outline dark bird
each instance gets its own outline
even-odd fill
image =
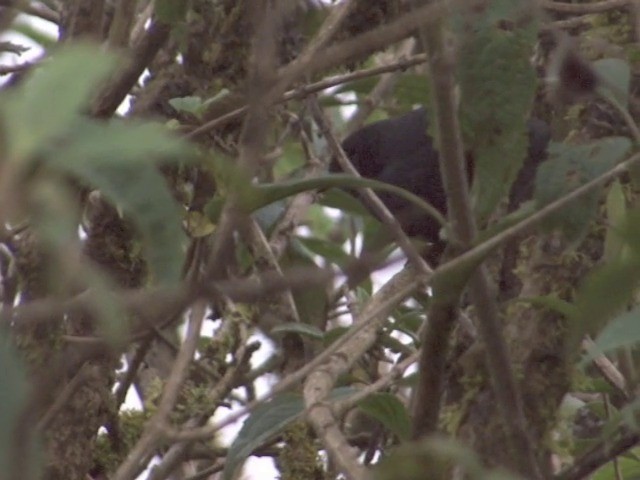
[[[343,148],[353,165],[363,177],[376,179],[405,189],[424,199],[442,213],[446,214],[446,197],[440,173],[438,152],[435,148],[431,137],[427,135],[427,113],[425,108],[419,108],[401,116],[369,124],[347,137],[342,144]],[[446,244],[439,236],[440,226],[437,221],[398,196],[385,192],[379,192],[379,197],[396,217],[407,235],[423,239],[433,244],[425,257],[436,264]],[[549,126],[543,121],[535,118],[528,121],[529,145],[527,157],[509,196],[510,210],[531,197],[537,166],[547,158],[547,147],[551,137]],[[335,172],[342,170],[334,159],[329,170]],[[473,176],[471,160],[467,161],[469,181]]]

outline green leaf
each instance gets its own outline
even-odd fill
[[[6,131],[9,158],[18,160],[30,157],[37,151],[70,130],[76,121],[82,108],[86,107],[92,93],[100,81],[111,71],[115,64],[115,58],[103,51],[84,45],[75,45],[60,49],[48,60],[42,64],[19,89],[4,93],[0,99],[0,111],[5,120],[3,124]]]
[[[550,159],[539,167],[537,172],[534,199],[540,207],[556,200],[571,191],[609,170],[625,156],[631,147],[631,143],[629,139],[622,137],[610,137],[591,142],[584,145],[567,145],[553,144],[550,150]],[[601,189],[597,189],[570,203],[560,211],[548,217],[542,225],[548,231],[560,228],[568,238],[575,241],[581,237],[597,210]]]
[[[325,347],[329,346],[347,332],[349,331],[349,327],[344,327],[341,326],[330,329],[324,335],[323,343]]]
[[[169,100],[169,104],[178,111],[189,113],[199,118],[204,114],[208,106],[213,103],[222,99],[230,94],[229,90],[223,89],[212,97],[205,100],[198,96],[194,96],[176,97]]]
[[[425,478],[434,479],[447,478],[453,465],[460,465],[464,470],[465,476],[471,480],[482,480],[488,471],[483,468],[477,454],[457,441],[440,436],[432,437],[417,443],[405,443],[394,450],[375,467],[373,478],[377,480],[420,480]],[[428,472],[426,478],[424,472]]]
[[[89,163],[99,165],[105,164],[130,166],[137,164],[153,164],[165,159],[189,159],[194,153],[187,143],[171,136],[165,127],[159,124],[114,120],[108,123],[91,122],[86,120],[82,120],[73,124],[73,134],[62,147],[55,146],[55,150],[49,150],[49,161],[54,165],[63,168],[75,168]]]
[[[183,97],[178,97],[170,99],[168,103],[176,110],[179,112],[184,112],[189,113],[200,118],[201,114],[203,113],[204,105],[202,98],[198,96],[187,96]]]
[[[189,8],[190,0],[156,0],[154,12],[159,20],[170,25],[174,25],[184,19]]]
[[[69,142],[58,150],[50,152],[47,158],[50,165],[78,176],[84,181],[97,188],[111,201],[122,208],[133,219],[143,236],[148,263],[155,280],[162,284],[172,283],[179,280],[183,261],[183,244],[185,237],[181,226],[183,211],[175,202],[167,187],[165,180],[153,162],[170,156],[175,157],[189,153],[185,144],[169,137],[163,129],[156,125],[113,122],[107,125],[88,123],[78,127],[77,132]]]
[[[296,237],[296,241],[299,243],[315,255],[319,255],[331,262],[335,263],[337,265],[342,266],[346,265],[349,261],[354,261],[354,259],[344,251],[342,247],[333,242],[311,237]]]
[[[612,98],[620,105],[625,108],[628,108],[631,73],[630,67],[627,61],[616,58],[608,58],[595,61],[592,65],[595,70],[604,80],[603,88],[605,96]]]
[[[306,215],[306,224],[314,235],[314,236],[323,241],[329,241],[334,240],[334,246],[340,242],[335,242],[336,224],[341,225],[344,219],[340,219],[336,220],[335,216],[330,213],[323,207],[317,204],[311,204],[307,210]]]
[[[623,219],[622,217],[617,225],[616,232],[626,248],[624,248],[622,258],[623,260],[629,257],[640,256],[640,209],[635,208],[631,210],[626,210],[624,217]]]
[[[282,333],[296,333],[314,339],[321,340],[324,336],[324,332],[316,327],[305,323],[294,323],[292,322],[279,325],[273,328],[270,332],[271,334]]]
[[[611,480],[617,478],[622,478],[632,480],[640,478],[640,462],[634,459],[618,457],[616,466],[612,460],[597,471],[591,478],[591,480]]]
[[[380,343],[384,348],[389,350],[393,354],[400,354],[406,352],[408,346],[403,342],[385,332],[380,339]],[[415,345],[419,345],[419,338],[414,332],[408,331],[406,334],[410,337]]]
[[[226,460],[223,475],[223,480],[229,480],[233,477],[236,470],[252,452],[274,436],[280,433],[292,422],[298,418],[304,409],[304,402],[300,395],[289,393],[276,396],[271,400],[256,407],[244,423],[236,438],[230,447]]]
[[[394,88],[394,98],[399,104],[399,106],[409,110],[413,109],[415,105],[428,105],[430,101],[429,92],[429,82],[425,75],[421,74],[414,74],[406,73],[400,76]]]
[[[531,14],[529,2],[525,0],[495,0],[478,9],[474,2],[458,11],[453,24],[460,38],[459,60],[457,65],[461,91],[460,117],[465,147],[474,155],[475,163],[473,193],[477,215],[481,224],[486,220],[500,200],[507,194],[522,164],[527,151],[526,122],[534,99],[537,82],[535,73],[529,61],[537,40],[538,24],[536,16]]]
[[[41,25],[28,20],[26,16],[19,16],[17,21],[12,22],[11,27],[12,33],[18,33],[28,38],[32,42],[36,44],[45,51],[49,51],[59,46],[58,35],[50,30],[44,30]],[[31,50],[28,46],[25,51]]]
[[[2,427],[0,434],[0,468],[4,475],[12,471],[15,466],[14,459],[19,445],[20,463],[32,470],[28,472],[19,472],[23,474],[20,478],[40,478],[37,474],[40,469],[40,464],[36,447],[33,440],[28,438],[28,432],[24,431],[25,425],[19,425],[21,419],[29,399],[28,395],[29,389],[27,378],[27,372],[5,329],[0,332],[0,378],[0,420]],[[23,429],[21,437],[15,436],[19,426]],[[24,441],[18,444],[19,440]]]
[[[554,295],[543,295],[545,296],[529,297],[520,297],[513,300],[518,303],[524,303],[529,304],[535,307],[543,308],[560,314],[566,317],[570,317],[576,314],[576,309],[574,305]]]
[[[364,399],[358,406],[363,412],[379,421],[387,428],[399,437],[403,441],[409,440],[411,433],[411,419],[404,404],[393,394],[383,392],[373,394]]]
[[[377,85],[378,79],[370,76],[362,78],[346,83],[340,85],[336,87],[334,93],[354,92],[363,96],[368,96],[371,92],[373,88]]]
[[[605,354],[622,347],[633,346],[640,342],[640,307],[637,307],[632,310],[624,313],[618,316],[609,323],[600,333],[596,338],[594,348],[590,353],[586,355],[583,361],[588,362],[600,354]]]
[[[251,213],[257,209],[274,202],[302,192],[317,189],[325,189],[334,187],[345,188],[371,188],[377,191],[383,191],[392,193],[406,200],[437,220],[443,225],[447,224],[445,218],[431,205],[416,195],[399,187],[376,180],[344,174],[336,174],[319,177],[299,180],[293,180],[275,183],[253,185],[247,182],[243,184],[243,194],[240,199],[241,207],[247,213]],[[214,197],[205,208],[205,212],[210,219],[215,222],[221,213],[225,200],[221,197]]]
[[[274,177],[277,179],[282,179],[304,166],[305,162],[305,156],[304,151],[300,142],[288,142],[284,144],[282,154],[274,166],[273,171]]]
[[[602,266],[589,275],[575,298],[576,312],[571,319],[568,334],[568,344],[571,354],[578,346],[580,341],[585,334],[597,334],[604,324],[610,320],[612,316],[624,310],[640,284],[640,259],[634,257],[629,259],[613,261]]]
[[[64,289],[64,285],[76,275],[82,277],[83,287],[88,288],[88,305],[107,341],[116,347],[123,340],[129,326],[126,315],[114,293],[114,287],[101,270],[91,262],[82,261],[69,251],[81,251],[80,239],[77,234],[77,211],[70,192],[51,181],[34,183],[30,191],[31,223],[44,250],[51,259],[48,263],[49,273],[54,293],[58,287]]]
[[[612,184],[607,196],[606,205],[607,216],[609,227],[607,231],[605,239],[604,254],[603,256],[605,261],[609,261],[613,260],[622,254],[624,243],[618,230],[621,224],[626,217],[627,211],[626,200],[622,185],[619,180],[615,180]]]
[[[245,421],[241,429],[229,449],[223,473],[223,480],[230,480],[241,465],[254,451],[266,442],[283,431],[286,427],[299,418],[304,409],[304,400],[299,394],[285,393],[276,396],[270,400],[256,407]],[[330,399],[334,400],[342,398],[354,393],[354,388],[337,388],[331,392]]]
[[[370,215],[370,213],[357,198],[343,190],[334,188],[325,191],[319,203],[327,207],[338,209],[344,212],[362,216]]]
[[[424,312],[426,310],[411,310],[403,313],[397,316],[394,328],[410,336],[414,341],[418,342],[418,337],[417,332],[424,323],[425,319]]]

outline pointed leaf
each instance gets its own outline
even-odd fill
[[[5,92],[0,101],[0,111],[4,117],[10,157],[19,159],[28,157],[50,142],[68,131],[74,123],[81,110],[87,103],[93,90],[115,65],[115,58],[96,48],[83,45],[74,45],[58,50],[49,60],[45,61],[17,91]]]
[[[588,276],[575,298],[576,311],[574,316],[572,316],[568,334],[568,345],[571,351],[576,348],[585,334],[597,334],[605,323],[609,321],[612,316],[622,311],[631,299],[640,283],[640,260],[636,257],[609,262],[596,270]]]
[[[293,322],[275,326],[270,332],[271,334],[282,333],[296,333],[314,339],[322,339],[324,336],[324,332],[319,329],[315,326],[304,323],[291,323]]]
[[[604,79],[605,83],[603,87],[605,95],[611,97],[620,105],[626,109],[628,105],[631,74],[629,63],[624,60],[616,58],[607,58],[595,61],[592,65],[598,74]]]
[[[631,147],[631,143],[629,139],[622,137],[612,137],[602,139],[583,145],[566,145],[554,144],[550,150],[550,159],[538,167],[534,197],[539,206],[543,206],[559,198],[605,172],[611,168],[624,157]],[[548,217],[543,226],[547,230],[561,229],[570,240],[577,240],[583,234],[590,221],[595,214],[600,196],[601,189],[597,189],[589,194],[572,202],[560,211]]]
[[[284,393],[273,398],[255,408],[244,422],[243,426],[229,449],[223,473],[223,480],[230,480],[236,471],[251,453],[270,439],[284,430],[289,424],[298,419],[304,409],[304,402],[302,396],[292,393]],[[354,388],[338,388],[331,392],[330,398],[335,400],[354,393]]]
[[[603,258],[604,256],[605,261],[610,261],[621,255],[624,245],[622,240],[618,231],[619,227],[626,216],[626,200],[621,182],[616,179],[612,184],[607,196],[606,205],[607,216],[609,227],[606,234]]]
[[[71,172],[98,189],[115,204],[121,207],[135,222],[144,238],[147,259],[155,280],[161,283],[170,283],[179,280],[182,264],[184,235],[181,224],[183,212],[171,195],[164,179],[153,162],[168,156],[186,155],[188,151],[185,144],[169,137],[163,129],[156,125],[127,124],[114,122],[106,125],[87,123],[78,129],[77,134],[65,146],[47,156],[51,166]]]
[[[255,408],[246,421],[229,449],[223,473],[223,480],[231,480],[236,470],[252,452],[272,437],[283,431],[285,427],[298,418],[304,409],[304,402],[300,395],[286,393],[275,397],[271,400]]]
[[[460,51],[457,65],[461,91],[460,117],[465,146],[472,154],[475,160],[473,192],[477,216],[482,224],[491,213],[497,204],[508,192],[517,175],[527,151],[527,143],[525,123],[533,102],[537,83],[535,72],[529,60],[537,39],[538,25],[537,18],[530,10],[530,3],[526,0],[499,0],[490,2],[470,2],[456,12],[454,23],[460,39]]]
[[[640,307],[637,307],[632,310],[624,313],[618,316],[609,323],[600,333],[596,338],[594,347],[584,359],[585,362],[590,361],[598,355],[608,353],[622,347],[634,346],[640,342]]]
[[[369,396],[359,403],[359,407],[363,412],[379,421],[402,440],[409,440],[411,433],[411,429],[412,421],[405,406],[395,395],[388,393],[377,393]]]

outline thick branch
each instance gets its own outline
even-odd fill
[[[91,110],[91,114],[96,117],[110,117],[116,110],[158,52],[169,38],[170,26],[158,21],[153,21],[140,41],[134,46],[129,59],[125,63],[112,77],[102,89],[100,93],[93,103]]]
[[[550,1],[546,0],[540,2],[541,7],[548,10],[565,13],[576,14],[601,13],[614,9],[626,7],[630,2],[630,0],[608,0],[591,3],[583,3],[577,4],[571,3]]]

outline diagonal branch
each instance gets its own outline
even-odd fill
[[[124,64],[112,77],[101,90],[97,97],[95,98],[91,108],[91,116],[103,118],[111,116],[122,102],[155,56],[169,38],[171,26],[154,19],[142,38],[134,45],[131,54]]]
[[[381,288],[370,300],[359,316],[357,322],[346,332],[319,354],[297,371],[285,377],[264,395],[248,404],[243,408],[233,413],[217,424],[185,431],[176,431],[166,433],[175,441],[185,441],[209,439],[223,428],[239,419],[258,406],[279,393],[286,391],[299,383],[320,366],[332,359],[340,360],[350,367],[370,346],[367,342],[374,336],[380,326],[380,322],[385,320],[389,311],[424,285],[425,278],[421,277],[413,268],[407,267]],[[335,356],[338,351],[343,353],[339,356]]]

